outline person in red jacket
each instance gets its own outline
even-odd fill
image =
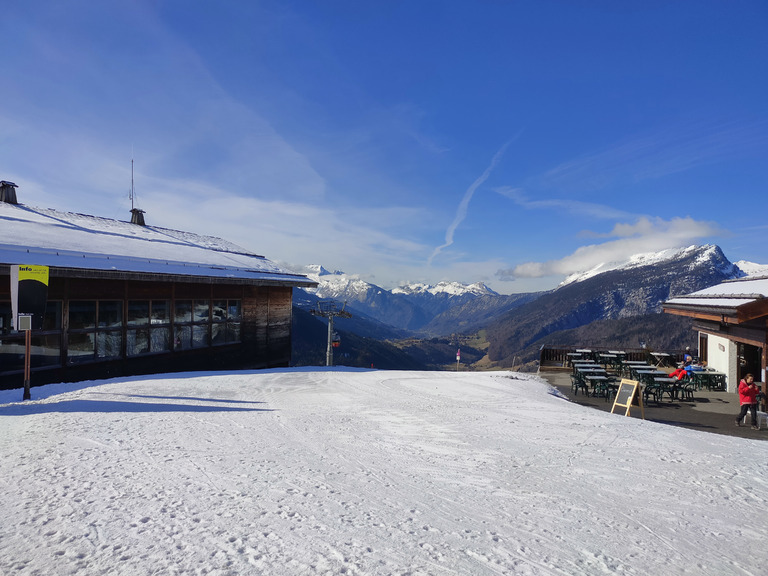
[[[740,381],[738,389],[741,408],[739,415],[736,421],[736,426],[741,426],[742,421],[746,415],[748,410],[751,412],[752,428],[757,430],[757,402],[756,398],[759,391],[758,385],[754,383],[754,378],[752,374],[746,374],[743,380]]]

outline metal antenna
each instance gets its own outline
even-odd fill
[[[134,160],[132,156],[131,165],[131,189],[129,195],[131,202],[131,210],[135,209],[134,208]]]
[[[334,332],[333,327],[334,321],[334,317],[350,318],[353,316],[344,310],[346,303],[339,310],[338,303],[333,300],[321,300],[317,302],[318,308],[310,310],[314,316],[321,316],[328,319],[328,334],[326,358],[326,366],[333,366],[333,336]]]

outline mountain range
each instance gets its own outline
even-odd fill
[[[485,324],[489,318],[535,299],[540,293],[504,295],[499,294],[480,282],[468,285],[457,282],[441,282],[436,285],[414,284],[399,286],[391,291],[340,271],[329,271],[318,265],[312,265],[301,271],[320,285],[315,290],[295,290],[294,303],[304,308],[308,305],[313,306],[317,300],[331,299],[346,303],[347,309],[356,317],[374,320],[400,331],[401,336],[436,336],[466,331]]]
[[[455,361],[456,346],[461,346],[463,360],[478,367],[534,366],[541,344],[596,345],[605,340],[606,345],[635,348],[641,345],[654,346],[658,349],[695,346],[690,319],[661,313],[661,304],[672,297],[702,289],[731,278],[768,274],[768,266],[742,261],[731,264],[717,245],[704,245],[633,256],[626,261],[606,263],[587,271],[570,276],[554,290],[544,292],[502,295],[481,283],[467,285],[456,282],[442,282],[436,285],[412,284],[388,290],[339,271],[329,271],[321,266],[310,266],[301,271],[319,283],[314,290],[294,289],[294,306],[300,316],[315,307],[318,300],[332,299],[343,303],[353,318],[336,320],[335,328],[346,335],[342,340],[372,340],[379,345],[391,347],[388,354],[398,368],[405,361],[413,368],[436,368],[449,366]],[[367,359],[354,363],[358,353],[344,350],[353,366],[375,364],[374,342],[369,342]],[[301,340],[301,335],[294,331],[294,338]],[[323,352],[325,340],[321,338]]]

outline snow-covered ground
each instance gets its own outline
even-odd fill
[[[288,369],[262,372],[168,375],[33,388],[33,401],[20,403],[21,390],[0,392],[0,573],[5,575],[196,574],[229,575],[258,574],[461,574],[628,574],[765,575],[768,558],[768,443],[693,431],[584,408],[566,401],[537,376],[508,373],[407,372]]]

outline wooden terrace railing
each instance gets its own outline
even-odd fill
[[[634,361],[646,361],[655,365],[658,360],[651,354],[661,352],[671,355],[668,360],[670,364],[676,364],[682,362],[685,354],[692,352],[683,350],[652,350],[645,348],[599,347],[582,346],[572,347],[562,347],[545,345],[540,349],[539,368],[543,369],[569,366],[569,353],[574,353],[578,350],[587,349],[591,350],[593,354],[606,353],[617,350],[625,353],[624,359]]]

